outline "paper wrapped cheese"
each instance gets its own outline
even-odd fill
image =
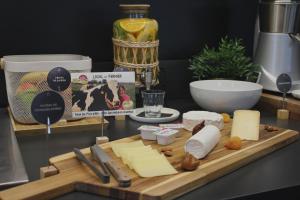
[[[214,112],[202,111],[190,111],[188,112],[183,114],[183,122],[184,128],[190,131],[192,131],[195,126],[205,121],[205,125],[213,125],[220,129],[220,131],[223,127],[224,126],[223,117],[222,115]]]
[[[206,156],[215,146],[219,141],[221,136],[220,131],[216,126],[212,125],[207,125],[202,129],[198,132],[198,133],[194,135],[186,142],[185,147],[185,152],[192,154],[195,158],[200,159]]]

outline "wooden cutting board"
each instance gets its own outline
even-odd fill
[[[241,150],[228,150],[223,147],[224,143],[229,137],[232,124],[228,123],[222,131],[222,137],[220,142],[208,156],[201,160],[200,165],[197,170],[190,172],[185,172],[180,169],[180,163],[184,155],[184,151],[183,147],[185,142],[191,135],[189,131],[181,130],[182,136],[176,139],[174,143],[170,145],[175,153],[173,157],[167,158],[170,162],[180,173],[173,175],[149,178],[139,178],[136,173],[122,164],[121,160],[114,155],[111,149],[111,142],[101,145],[106,150],[109,155],[115,159],[118,164],[132,176],[132,186],[127,188],[119,188],[117,182],[112,178],[110,184],[102,184],[100,180],[84,165],[77,161],[73,153],[69,153],[59,156],[50,159],[50,163],[59,170],[59,174],[0,192],[0,198],[4,200],[13,199],[50,199],[72,191],[82,191],[121,199],[140,200],[173,199],[196,188],[204,185],[213,180],[241,167],[254,160],[291,143],[297,139],[300,134],[296,131],[279,128],[277,132],[266,132],[261,124],[260,131],[260,141],[243,141],[243,145]],[[113,143],[124,142],[130,142],[141,139],[139,135],[118,140]],[[153,148],[161,148],[152,141],[144,141],[145,145],[151,144]],[[89,148],[81,150],[90,157]]]

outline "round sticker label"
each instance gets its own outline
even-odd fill
[[[291,78],[288,74],[282,73],[284,74],[280,74],[277,79],[276,83],[278,90],[284,93],[286,93],[290,90],[292,86],[292,82]]]
[[[49,87],[54,90],[60,92],[66,90],[69,86],[71,82],[71,76],[69,72],[65,69],[61,67],[57,67],[53,69],[48,73],[47,81]]]
[[[33,100],[33,101],[31,105],[31,111],[32,115],[36,121],[42,124],[48,124],[48,119],[50,124],[52,124],[60,120],[64,113],[65,109],[65,105],[64,100],[61,96],[61,95],[56,92],[52,91],[46,91],[37,95]]]

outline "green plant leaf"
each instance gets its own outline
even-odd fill
[[[259,66],[252,63],[250,58],[246,56],[246,50],[242,43],[242,39],[230,39],[226,36],[227,37],[221,38],[218,48],[210,48],[206,45],[201,52],[189,59],[190,66],[189,69],[193,72],[193,76],[198,79],[211,79],[220,78],[238,80],[243,80],[254,81],[257,77],[257,71],[259,70]]]

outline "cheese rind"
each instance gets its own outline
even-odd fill
[[[220,131],[223,127],[224,126],[223,117],[222,115],[214,112],[202,111],[190,111],[188,112],[183,114],[183,122],[184,128],[190,131],[192,131],[195,126],[205,121],[205,125],[213,125],[220,129]]]
[[[259,111],[247,110],[236,110],[234,113],[233,122],[231,132],[231,136],[237,136],[244,140],[253,140],[257,141],[259,138],[259,131],[260,117],[260,113]]]

